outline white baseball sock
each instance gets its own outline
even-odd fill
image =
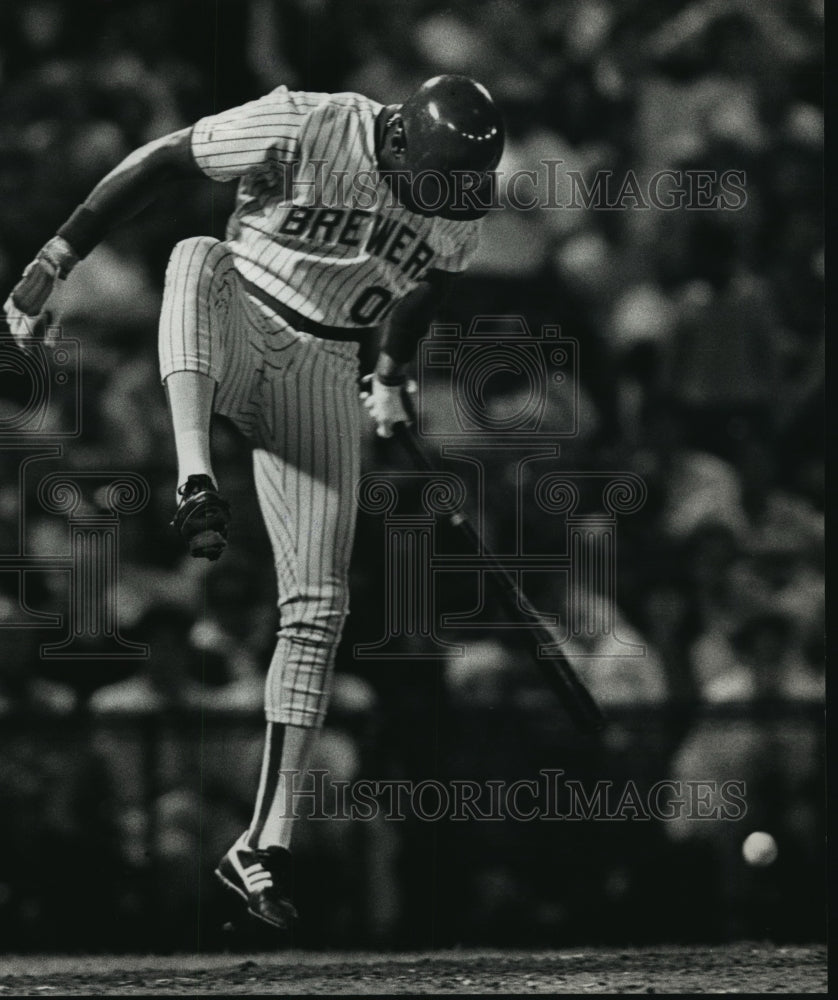
[[[207,474],[218,485],[212,469],[210,453],[210,425],[216,382],[208,375],[194,371],[177,371],[170,374],[165,381],[174,434],[178,466],[178,485],[185,483],[189,475]]]

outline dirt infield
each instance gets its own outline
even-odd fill
[[[789,947],[745,943],[721,947],[670,947],[635,949],[593,949],[547,952],[452,951],[410,954],[325,954],[294,951],[237,956],[207,956],[51,958],[32,956],[0,960],[0,996],[121,995],[233,995],[344,994],[348,995],[517,993],[524,994],[601,993],[818,993],[827,991],[826,952],[825,946]]]

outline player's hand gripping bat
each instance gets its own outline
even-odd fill
[[[531,619],[540,617],[514,578],[486,547],[482,539],[462,511],[446,514],[446,520],[467,542],[471,550],[479,554],[484,561],[500,602],[511,619],[525,623],[536,642],[533,659],[547,683],[558,697],[574,724],[584,733],[597,733],[605,727],[605,720],[601,710],[568,661],[561,648],[562,638],[554,627]],[[433,472],[438,471],[424,448],[415,429],[415,412],[408,391],[403,393],[405,409],[411,419],[394,424],[394,435],[419,470]],[[543,651],[543,646],[550,646],[549,654]]]

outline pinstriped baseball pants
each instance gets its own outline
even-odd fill
[[[217,382],[214,411],[229,417],[254,445],[253,458],[256,491],[273,550],[277,576],[279,617],[278,638],[266,681],[265,704],[267,721],[312,727],[321,724],[328,704],[334,660],[348,608],[348,570],[356,519],[355,490],[360,464],[360,412],[357,400],[358,344],[324,340],[294,330],[246,294],[235,269],[233,255],[225,245],[209,237],[194,237],[175,245],[167,270],[159,330],[160,371],[163,381],[171,372],[187,370],[208,374]]]

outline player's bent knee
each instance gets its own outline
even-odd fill
[[[224,247],[220,240],[210,236],[204,235],[199,235],[186,238],[176,243],[173,249],[173,254],[180,253],[206,254],[211,252],[217,248],[224,249]]]
[[[203,235],[186,238],[175,245],[170,256],[169,265],[170,269],[189,273],[196,275],[208,269],[213,271],[222,266],[233,266],[233,254],[225,244],[213,237]]]

